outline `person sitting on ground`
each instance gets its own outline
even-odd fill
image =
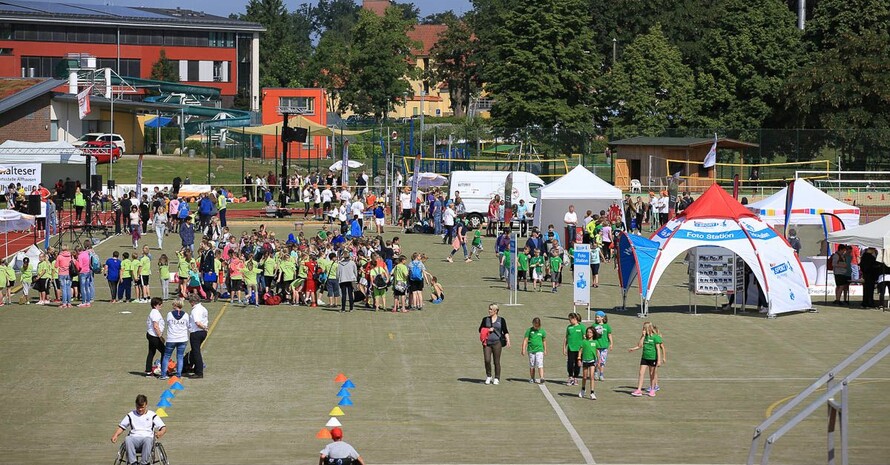
[[[445,296],[444,291],[442,285],[438,281],[437,277],[433,276],[431,279],[432,287],[431,302],[434,304],[440,304],[444,300]]]
[[[128,464],[136,464],[137,447],[141,454],[140,463],[149,464],[151,460],[151,453],[155,440],[160,440],[166,432],[166,427],[162,419],[154,412],[147,408],[147,397],[140,393],[136,398],[136,408],[125,416],[121,421],[111,439],[111,443],[116,443],[119,436],[129,428],[130,432],[125,440]]]

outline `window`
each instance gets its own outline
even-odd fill
[[[214,61],[213,64],[213,80],[216,82],[230,82],[229,75],[229,62],[225,61]]]
[[[33,67],[34,73],[34,77],[53,77],[55,73],[55,68],[62,59],[61,57],[31,57],[23,56],[21,59],[21,67],[26,69],[25,70],[26,77],[31,75],[30,71]]]
[[[58,135],[59,129],[58,120],[51,120],[50,123],[50,141],[58,141]]]
[[[15,31],[12,24],[8,23],[0,23],[0,40],[15,40]]]
[[[302,109],[304,115],[315,115],[315,98],[309,97],[279,97],[279,106]]]
[[[97,61],[97,68],[111,68],[121,76],[134,77],[141,77],[141,60],[137,59],[126,59],[124,58],[120,59],[120,68],[118,69],[116,58],[99,58]]]

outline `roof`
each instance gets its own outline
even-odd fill
[[[362,8],[370,11],[379,16],[383,16],[385,13],[385,11],[391,4],[390,0],[364,0],[362,3]]]
[[[110,25],[136,25],[143,27],[206,29],[224,29],[237,32],[241,31],[262,32],[266,29],[259,24],[208,14],[204,12],[179,8],[166,8],[132,7],[82,3],[61,3],[46,1],[14,0],[0,0],[0,21],[23,20],[37,22],[47,22],[97,26]]]
[[[620,200],[622,196],[622,191],[597,176],[580,164],[566,174],[541,189],[540,194],[540,199],[576,199],[580,200],[591,199],[605,199]]]
[[[16,81],[24,83],[22,86],[11,86],[13,92],[7,97],[0,100],[0,114],[26,103],[34,99],[49,93],[58,86],[63,85],[68,81],[53,79],[40,80],[34,79],[18,79],[20,80],[9,79],[0,82],[8,83]],[[30,86],[25,86],[30,83]]]
[[[681,214],[686,220],[708,218],[733,219],[737,219],[746,217],[751,218],[757,218],[757,215],[752,212],[740,203],[716,183],[715,183],[688,207]]]
[[[421,48],[412,50],[412,53],[416,56],[429,56],[432,48],[438,41],[440,34],[447,30],[447,25],[437,24],[433,24],[425,25],[419,24],[407,32],[407,36],[413,41],[421,43]]]
[[[7,98],[25,89],[44,81],[44,78],[2,78],[0,81],[0,100]]]
[[[814,186],[805,180],[800,178],[794,180],[793,203],[789,224],[796,225],[806,224],[817,225],[822,225],[821,213],[831,213],[839,216],[847,227],[858,226],[860,218],[860,209],[842,202]],[[785,188],[764,199],[747,205],[748,209],[759,215],[762,220],[770,224],[785,224],[786,197],[789,187]]]
[[[637,136],[631,138],[608,142],[612,146],[650,146],[667,147],[690,148],[701,146],[710,146],[714,140],[713,138],[675,137],[655,137]],[[746,148],[758,148],[759,144],[750,143],[728,138],[718,138],[718,148],[731,148],[735,149]]]

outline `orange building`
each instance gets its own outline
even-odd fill
[[[261,93],[262,125],[276,124],[283,120],[282,110],[286,108],[301,114],[305,118],[322,126],[327,126],[327,94],[324,88],[263,88]],[[327,157],[329,149],[327,136],[313,136],[310,130],[306,143],[289,143],[289,159],[323,158]],[[283,152],[283,144],[279,136],[263,136],[263,158],[272,158]],[[295,127],[295,122],[291,122],[288,126]]]

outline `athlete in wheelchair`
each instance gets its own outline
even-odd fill
[[[365,463],[356,450],[349,444],[343,441],[343,432],[341,428],[336,427],[331,430],[331,435],[333,442],[330,443],[320,452],[319,465],[365,465]]]
[[[127,464],[132,465],[139,463],[144,465],[155,464],[168,465],[167,457],[164,448],[159,441],[166,432],[166,426],[160,417],[154,412],[147,408],[148,401],[145,395],[139,394],[135,400],[136,408],[125,416],[121,421],[111,439],[111,443],[116,443],[119,436],[129,429],[129,433],[120,447],[115,465]]]

